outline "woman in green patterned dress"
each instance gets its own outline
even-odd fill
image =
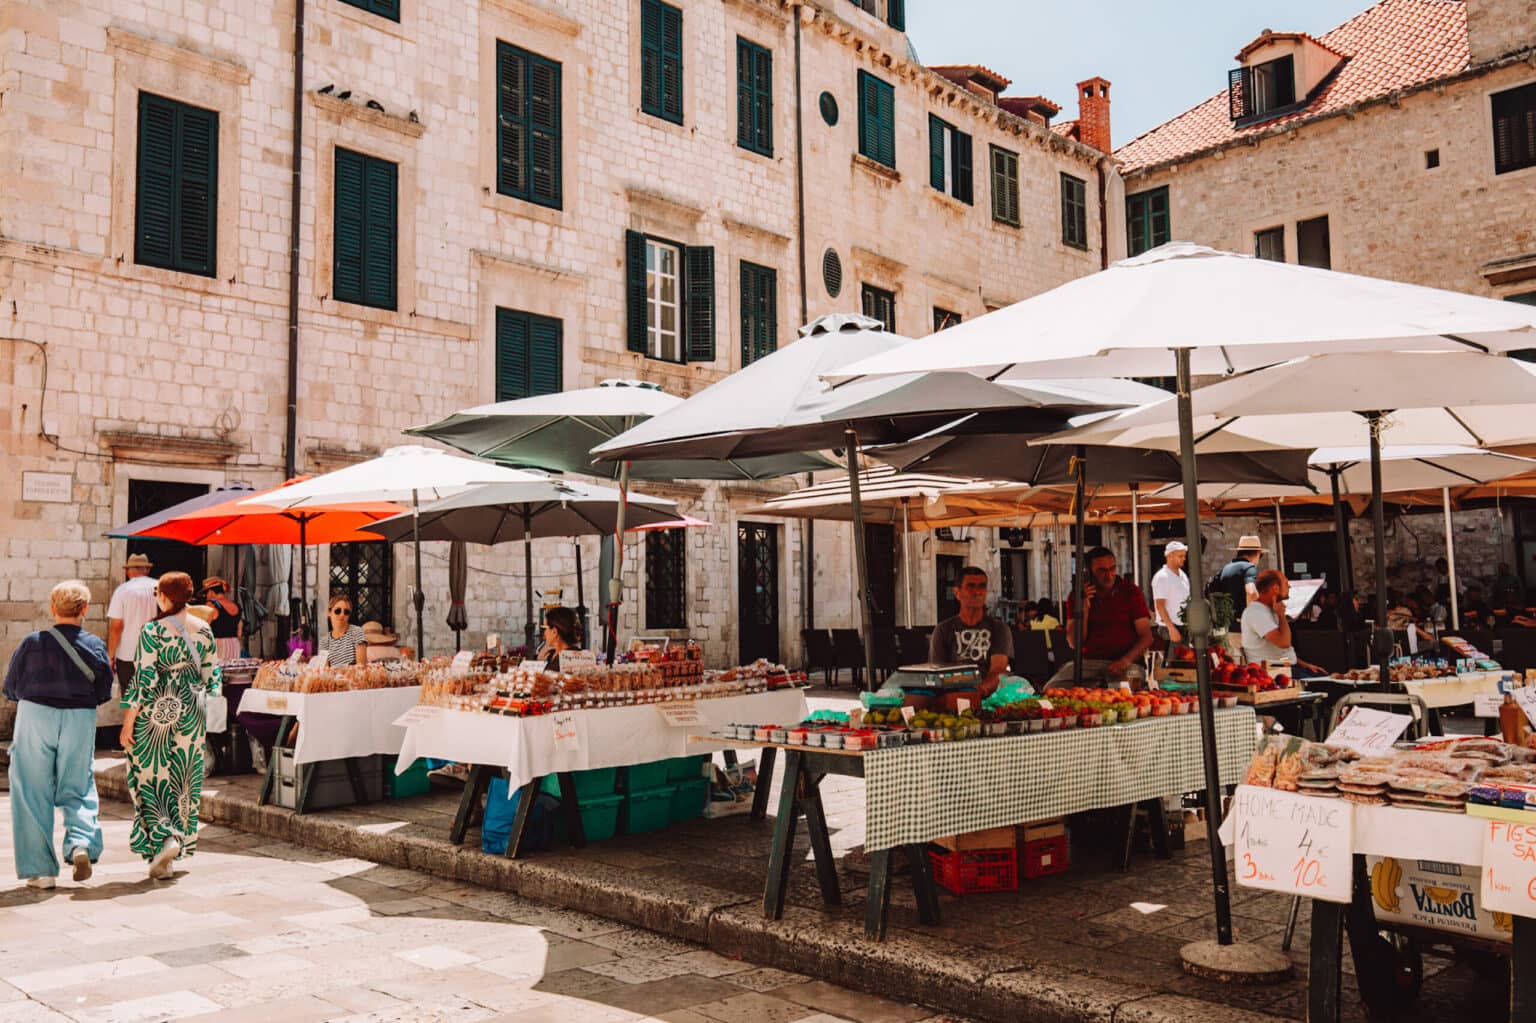
[[[199,696],[219,694],[221,677],[210,627],[186,611],[194,591],[190,576],[175,571],[160,577],[156,592],[160,614],[142,628],[138,644],[133,679],[122,700],[126,711],[120,739],[128,755],[128,785],[136,811],[129,845],[149,862],[149,878],[158,879],[169,874],[173,860],[195,852],[199,802],[204,770],[205,726]]]

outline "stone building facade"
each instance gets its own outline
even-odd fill
[[[1229,88],[1115,150],[1125,184],[1124,242],[1132,254],[1170,239],[1189,240],[1223,249],[1517,301],[1536,302],[1536,120],[1536,14],[1528,0],[1383,0],[1321,37],[1265,30],[1235,57],[1237,68],[1211,68],[1212,76],[1228,73]],[[1457,539],[1460,566],[1467,577],[1491,577],[1499,560],[1519,565],[1529,581],[1536,581],[1535,522],[1506,502],[1502,509],[1462,514]],[[1444,552],[1439,516],[1409,515],[1390,539],[1392,573],[1413,573],[1403,566],[1427,563]],[[1353,527],[1356,581],[1369,586],[1368,533],[1359,521]],[[1273,541],[1273,522],[1259,519],[1212,529],[1212,536],[1260,530]],[[1285,526],[1288,538],[1329,525]],[[1254,316],[1263,316],[1262,297],[1257,295]]]
[[[923,68],[901,29],[898,5],[802,0],[476,0],[309,0],[295,91],[295,6],[173,0],[86,0],[72,5],[0,0],[0,559],[0,655],[35,625],[52,582],[77,575],[92,584],[96,627],[127,547],[104,531],[170,496],[239,480],[260,487],[367,458],[401,442],[400,430],[497,397],[499,371],[526,386],[541,372],[572,389],[613,377],[646,379],[684,396],[737,368],[818,314],[864,308],[893,318],[897,332],[924,335],[945,315],[971,317],[1097,269],[1117,250],[1118,175],[1104,154],[1052,130],[1037,105],[998,96],[1008,83],[983,69]],[[736,486],[682,482],[649,488],[714,526],[689,532],[680,582],[687,627],[714,664],[738,660],[739,527],[745,510],[788,484]],[[773,531],[779,653],[795,656],[805,590],[814,589],[818,626],[853,621],[846,527],[817,526],[813,578],[804,577],[805,527],[763,520]],[[406,631],[413,566],[406,546],[370,558],[320,548],[309,555],[317,587],[375,585],[375,609]],[[520,636],[523,617],[521,551],[471,548],[468,643],[491,631]],[[655,295],[635,311],[634,238],[688,265],[655,285],[689,291],[669,312]],[[448,644],[445,549],[429,544],[423,567],[430,653]],[[536,584],[575,602],[573,544],[536,543]],[[624,633],[649,633],[644,541],[629,544]],[[296,273],[290,273],[295,112],[300,115]],[[518,323],[546,339],[541,364],[513,345]],[[587,604],[596,607],[597,542],[583,541]],[[297,337],[296,389],[289,391],[289,338]],[[1107,82],[1089,119],[1108,116]]]

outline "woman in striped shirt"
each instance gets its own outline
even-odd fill
[[[364,663],[362,650],[366,647],[365,634],[360,627],[351,623],[353,608],[352,601],[346,595],[338,594],[331,597],[328,606],[330,629],[319,638],[318,652],[327,654],[327,663],[331,668]]]

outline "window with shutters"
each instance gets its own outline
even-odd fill
[[[342,0],[342,2],[354,7],[367,11],[398,23],[401,19],[400,14],[400,0]]]
[[[139,95],[135,243],[135,263],[210,277],[217,276],[216,257],[218,113],[141,91]]]
[[[774,352],[777,346],[776,289],[776,271],[770,268],[742,261],[740,276],[740,295],[742,366],[747,365]]]
[[[555,393],[562,390],[563,323],[559,319],[497,307],[495,327],[495,400],[499,402]]]
[[[397,274],[398,203],[397,198],[398,164],[338,147],[334,150],[333,295],[336,300],[392,310],[397,306],[396,278]]]
[[[992,213],[994,221],[1020,227],[1018,163],[1018,154],[994,145],[990,148],[991,158]]]
[[[951,310],[935,306],[933,310],[933,331],[937,332],[958,325],[963,321],[961,315]]]
[[[738,37],[737,44],[737,80],[738,146],[765,156],[773,155],[773,134],[772,55],[770,50],[757,44]]]
[[[642,0],[641,13],[642,108],[646,113],[681,124],[683,120],[683,84],[682,11],[659,0]]]
[[[896,301],[894,292],[864,283],[861,287],[861,307],[863,314],[881,321],[885,330],[891,333],[896,333],[895,307]]]
[[[972,137],[937,116],[929,114],[930,152],[930,184],[934,188],[968,204],[973,202]]]
[[[715,314],[714,247],[688,246],[630,231],[626,233],[626,289],[628,350],[648,357],[671,362],[712,362],[715,358]]]
[[[1298,106],[1297,99],[1294,55],[1289,55],[1258,65],[1232,69],[1229,73],[1229,113],[1232,120],[1239,123],[1274,116]]]
[[[686,627],[686,552],[685,529],[652,530],[646,533],[645,551],[646,585],[646,629],[680,629]]]
[[[1495,173],[1502,174],[1536,165],[1536,82],[1492,95],[1493,138]]]
[[[501,194],[557,209],[562,205],[562,123],[561,106],[562,64],[500,41],[496,45],[497,63],[497,190]]]
[[[904,0],[852,0],[853,5],[882,20],[895,29],[905,32]]]
[[[1086,181],[1064,173],[1060,175],[1061,191],[1062,242],[1073,247],[1087,249],[1087,226]]]
[[[867,72],[859,71],[858,76],[859,118],[859,153],[869,159],[891,168],[896,166],[894,139],[894,87]]]
[[[1277,262],[1285,262],[1284,243],[1284,227],[1276,227],[1255,232],[1255,257]]]
[[[1297,234],[1297,255],[1299,265],[1331,270],[1331,247],[1329,221],[1327,215],[1298,222],[1296,226]]]
[[[1171,236],[1170,227],[1168,186],[1161,187],[1126,196],[1127,248],[1129,255],[1134,256],[1168,242]]]

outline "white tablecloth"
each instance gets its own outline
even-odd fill
[[[668,726],[654,704],[573,712],[578,738],[575,748],[556,751],[551,714],[523,718],[443,709],[407,728],[396,768],[402,771],[418,758],[423,757],[508,768],[511,792],[537,777],[559,772],[635,765],[727,748],[713,744],[689,742],[689,736],[717,731],[730,723],[795,724],[807,717],[808,707],[802,690],[788,689],[780,691],[696,701],[704,723],[696,729]]]
[[[1338,800],[1353,813],[1353,852],[1373,856],[1392,856],[1400,859],[1433,861],[1455,864],[1480,865],[1482,857],[1482,839],[1488,822],[1484,818],[1463,814],[1395,807],[1359,805]],[[1235,834],[1235,814],[1229,812],[1218,832],[1230,855]]]
[[[392,725],[396,719],[420,701],[420,686],[338,693],[294,693],[249,689],[242,699],[238,711],[296,716],[300,723],[298,744],[295,753],[295,762],[304,763],[381,753],[390,754],[400,752],[406,729]]]

